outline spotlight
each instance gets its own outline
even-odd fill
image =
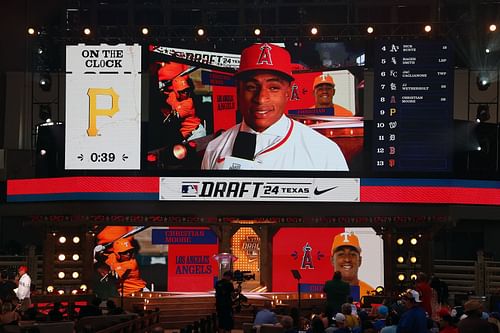
[[[383,286],[378,286],[375,288],[375,292],[378,294],[376,295],[383,295],[384,291],[385,290]]]
[[[30,35],[34,35],[35,33],[35,29],[31,27],[30,26],[27,30],[28,34]]]
[[[399,281],[404,281],[406,277],[405,275],[401,273],[402,274],[398,274],[398,277],[397,277]]]
[[[61,236],[62,237],[59,237],[58,241],[60,242],[58,243],[64,244],[66,241],[66,237],[65,236]]]
[[[74,236],[76,237],[73,237],[73,243],[78,244],[80,242],[80,238],[78,236]]]
[[[254,35],[256,36],[260,36],[261,34],[261,29],[259,28],[255,28],[254,31]]]
[[[414,237],[410,239],[410,244],[412,245],[416,245],[418,242],[416,238]]]
[[[486,54],[489,54],[490,53],[490,49],[488,48],[486,48],[485,51]]]
[[[50,121],[51,117],[51,108],[50,104],[40,104],[39,107],[39,117],[43,122],[47,122]]]
[[[60,279],[64,279],[65,277],[65,273],[61,271],[61,272],[58,273],[58,278]]]
[[[397,258],[397,262],[401,264],[404,263],[404,257],[403,256],[400,256]]]
[[[432,26],[430,25],[425,25],[424,30],[424,31],[428,33],[432,31]]]
[[[151,163],[156,163],[158,160],[158,155],[154,153],[148,153],[147,156],[147,161]]]
[[[414,281],[417,279],[417,275],[415,274],[411,274],[410,277],[411,280]]]
[[[374,32],[374,28],[372,26],[368,26],[366,30],[368,34],[372,34]]]
[[[40,155],[43,156],[44,156],[48,153],[47,152],[45,149],[41,149],[40,151]]]
[[[60,289],[59,291],[58,289],[58,294],[61,295],[63,295],[65,293],[64,290]]]
[[[480,91],[486,91],[489,87],[491,83],[489,78],[487,74],[483,73],[480,73],[476,78],[476,82],[477,86]]]
[[[489,31],[492,32],[496,31],[497,27],[496,24],[491,24],[489,27]]]
[[[91,33],[91,29],[87,27],[83,29],[83,31],[84,35],[89,36]]]
[[[413,257],[410,257],[410,261],[413,265],[414,264],[417,262],[417,258],[415,256],[411,256]]]
[[[187,149],[184,145],[180,144],[176,144],[173,148],[173,155],[179,160],[180,160],[184,159],[187,155]]]
[[[40,75],[39,82],[39,87],[44,91],[49,91],[51,87],[51,78],[50,74],[46,73],[44,73]]]
[[[58,259],[60,261],[64,261],[66,258],[64,254],[59,254]]]
[[[74,261],[78,261],[80,258],[78,254],[73,254],[72,258]]]
[[[143,27],[141,30],[142,35],[144,35],[144,36],[149,34],[149,29],[147,27]]]
[[[72,278],[74,279],[78,279],[79,277],[79,273],[75,271],[75,272],[72,273]]]
[[[205,30],[202,28],[198,28],[196,32],[199,37],[201,37],[205,35]]]
[[[479,104],[477,108],[476,118],[476,122],[479,123],[483,123],[488,121],[491,117],[490,113],[489,106],[488,104]]]
[[[74,288],[71,292],[72,295],[76,295],[78,292],[79,291],[75,289]]]
[[[80,285],[79,289],[84,292],[88,289],[87,286],[88,285],[83,284],[81,285]]]
[[[312,27],[310,31],[311,35],[317,35],[318,33],[318,28],[316,27]]]
[[[397,242],[397,244],[401,246],[402,244],[403,246],[404,242],[403,238],[398,238],[396,242]]]
[[[46,287],[46,289],[48,293],[50,293],[54,292],[54,286],[50,285]]]

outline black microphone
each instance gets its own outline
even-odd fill
[[[240,131],[237,135],[233,145],[232,156],[235,157],[253,161],[254,159],[256,144],[256,134],[245,132]]]

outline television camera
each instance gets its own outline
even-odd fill
[[[249,306],[248,302],[248,298],[241,293],[242,289],[242,284],[244,281],[255,280],[255,273],[251,275],[251,271],[243,271],[237,270],[233,272],[233,280],[237,283],[237,287],[235,289],[235,295],[234,299],[233,306],[235,312],[240,312],[243,307],[247,307]]]

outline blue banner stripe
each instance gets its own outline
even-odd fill
[[[453,187],[476,188],[489,188],[496,189],[500,188],[500,181],[476,180],[468,180],[446,179],[414,179],[392,178],[362,178],[360,181],[361,186],[414,186],[437,187]]]
[[[135,193],[125,192],[123,193],[67,193],[45,194],[17,195],[11,195],[7,196],[7,202],[30,202],[53,201],[65,201],[84,200],[88,201],[95,200],[108,200],[112,201],[116,200],[125,201],[159,201],[159,193]]]

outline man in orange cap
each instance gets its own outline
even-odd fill
[[[314,108],[333,108],[335,116],[353,116],[353,113],[347,109],[337,104],[333,104],[333,98],[336,91],[335,87],[335,83],[332,76],[325,74],[321,74],[314,79],[313,87],[315,102]]]
[[[206,136],[206,132],[205,128],[201,123],[201,119],[196,114],[193,98],[191,96],[193,92],[193,89],[188,80],[188,77],[182,76],[173,79],[172,84],[173,92],[170,93],[167,99],[167,103],[171,106],[172,110],[170,116],[175,116],[181,120],[181,125],[180,132],[185,140],[191,140],[205,136]]]
[[[358,270],[362,263],[361,250],[358,237],[353,232],[343,232],[335,236],[332,246],[331,255],[331,261],[335,271],[340,271],[342,275],[342,280],[350,284],[351,288],[351,294],[355,300],[370,293],[374,288],[365,282],[358,279]]]
[[[106,260],[106,264],[110,267],[111,271],[115,273],[119,279],[121,284],[119,290],[124,295],[129,295],[132,293],[142,291],[146,285],[145,281],[140,276],[139,267],[134,255],[134,247],[129,239],[118,239],[113,244],[113,251]]]
[[[202,169],[243,169],[266,170],[316,170],[347,171],[348,167],[345,159],[337,144],[308,127],[285,116],[286,105],[291,93],[291,83],[294,79],[291,69],[292,67],[290,54],[283,48],[276,45],[264,43],[265,44],[255,44],[243,50],[240,61],[240,66],[235,76],[237,83],[238,108],[243,117],[243,121],[231,128],[209,143],[202,162]]]

